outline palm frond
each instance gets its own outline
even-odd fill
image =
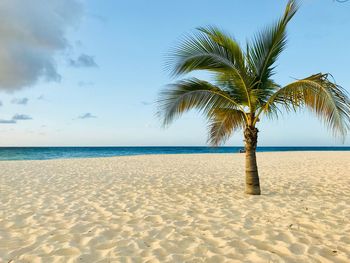
[[[234,67],[234,62],[230,60],[230,56],[227,53],[227,51],[205,34],[201,32],[196,32],[191,35],[186,36],[180,45],[171,52],[167,59],[166,67],[170,70],[171,74],[175,76],[191,72],[191,71],[200,70],[217,71],[233,69]]]
[[[254,80],[254,76],[251,75],[248,68],[246,66],[246,59],[245,55],[237,41],[233,37],[226,33],[222,30],[216,27],[210,26],[205,27],[199,27],[198,30],[204,33],[209,37],[216,43],[226,50],[228,55],[230,56],[230,60],[234,63],[234,69],[230,69],[226,70],[223,69],[218,72],[216,78],[219,81],[220,85],[224,85],[227,87],[231,87],[233,93],[237,93],[236,96],[244,95],[245,99],[244,100],[246,105],[250,107],[250,100],[249,91],[252,84]]]
[[[281,19],[277,23],[257,34],[254,39],[252,44],[248,44],[247,49],[247,59],[251,69],[256,75],[258,80],[262,83],[272,76],[274,69],[274,64],[280,54],[284,49],[286,45],[287,36],[286,33],[286,27],[288,23],[297,11],[298,5],[295,0],[289,0],[289,1],[286,7],[285,12]]]
[[[169,54],[166,65],[170,70],[173,75],[179,75],[191,72],[197,70],[204,70],[218,72],[230,70],[238,70],[238,66],[244,65],[244,56],[237,42],[236,42],[217,28],[212,27],[202,28],[204,27],[198,29],[198,31],[186,36],[182,42]]]
[[[208,114],[209,124],[209,132],[208,141],[211,145],[216,146],[220,144],[225,142],[231,135],[234,130],[242,129],[245,125],[245,118],[244,113],[240,110],[229,108],[215,108]]]
[[[233,98],[234,98],[237,103],[239,103],[244,106],[250,106],[250,99],[249,90],[245,83],[242,79],[241,75],[234,71],[231,71],[227,72],[217,73],[215,76],[216,85],[217,85],[226,92]]]
[[[233,37],[226,33],[222,30],[216,27],[212,26],[209,26],[205,27],[200,27],[197,29],[201,32],[205,33],[213,41],[222,47],[222,48],[227,50],[227,54],[231,56],[229,60],[233,61],[237,69],[243,74],[244,74],[246,70],[245,65],[245,56],[240,46],[236,40]]]
[[[169,86],[169,88],[162,91],[158,102],[159,106],[158,115],[162,118],[164,126],[170,124],[172,121],[183,113],[192,109],[196,109],[207,115],[210,112],[217,108],[232,108],[237,109],[241,107],[238,103],[231,98],[228,94],[216,86],[208,82],[194,78],[183,80]]]
[[[335,135],[340,135],[344,138],[350,126],[350,100],[346,91],[341,87],[330,80],[329,79],[330,74],[324,74],[320,73],[294,82],[280,89],[273,95],[271,97],[264,107],[263,110],[267,113],[274,111],[278,105],[283,106],[287,111],[294,110],[294,112],[297,108],[305,106],[311,110],[332,130]]]
[[[256,107],[255,109],[259,108],[260,107],[265,104],[268,100],[277,90],[281,88],[282,87],[273,81],[274,80],[269,79],[264,83],[264,87],[257,89],[252,89],[250,93],[250,96],[253,103]]]

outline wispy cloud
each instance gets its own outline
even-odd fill
[[[0,119],[0,124],[15,124],[16,122],[16,121],[11,119],[9,120]]]
[[[16,114],[10,119],[0,119],[0,124],[16,124],[18,120],[19,121],[28,120],[32,120],[32,117],[28,115],[24,114]]]
[[[83,6],[82,1],[76,0],[37,0],[33,1],[13,0],[9,0],[0,2],[0,15],[1,19],[0,28],[0,90],[11,91],[34,85],[40,79],[48,81],[59,81],[61,77],[56,68],[55,56],[57,52],[66,50],[71,45],[67,39],[67,33],[68,29],[75,27],[79,22],[83,14]]]
[[[0,107],[4,105],[3,104],[1,100],[0,103]]]
[[[22,105],[27,105],[27,104],[29,100],[29,99],[25,97],[23,98],[15,98],[11,100],[12,105],[13,104]]]
[[[37,100],[44,100],[45,99],[44,95],[41,95],[37,97]]]
[[[97,67],[97,65],[95,61],[94,57],[86,54],[81,54],[76,60],[72,59],[69,60],[69,64],[70,66],[79,68],[82,67]]]
[[[78,115],[78,119],[87,119],[96,118],[98,117],[90,113],[86,113],[84,114],[83,114],[79,116]]]
[[[141,104],[147,106],[152,104],[152,102],[142,101],[141,100]]]
[[[15,114],[12,118],[12,120],[18,121],[19,120],[31,120],[32,118],[31,116],[24,114]]]
[[[106,17],[99,14],[93,13],[88,13],[87,15],[96,20],[100,22],[105,23],[108,21]]]

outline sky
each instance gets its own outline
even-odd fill
[[[156,114],[158,94],[166,85],[175,81],[164,68],[165,56],[181,37],[200,26],[215,25],[230,33],[243,45],[260,30],[275,21],[282,14],[286,1],[266,0],[231,0],[213,1],[205,0],[151,1],[133,0],[123,1],[33,0],[29,1],[15,0],[2,0],[0,4],[0,93],[0,146],[173,146],[206,145],[207,137],[206,119],[196,112],[189,112],[166,129],[162,128],[161,123]],[[338,3],[332,0],[304,0],[300,9],[289,25],[288,45],[277,64],[275,80],[282,85],[318,72],[330,72],[341,86],[350,92],[349,52],[350,40],[350,3]],[[350,146],[349,134],[343,144],[311,113],[302,111],[282,116],[277,120],[262,119],[259,125],[259,146],[332,146],[341,145]],[[225,146],[237,146],[243,144],[242,132],[236,132]]]

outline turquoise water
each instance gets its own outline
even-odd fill
[[[237,153],[243,147],[219,147],[215,148],[209,147],[0,147],[0,160],[38,160],[70,158],[92,158],[118,156],[143,155],[156,154],[194,154],[217,153]],[[350,146],[345,147],[258,147],[257,151],[262,152],[291,151],[350,151]]]

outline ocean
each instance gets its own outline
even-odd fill
[[[218,153],[236,153],[244,147],[219,147],[215,148],[211,147],[155,147],[152,146],[148,147],[0,147],[0,160],[38,160],[59,159],[82,158],[93,158],[119,156],[142,155],[157,154],[195,154]],[[346,146],[342,147],[258,147],[257,152],[298,151],[350,151],[350,146]]]

